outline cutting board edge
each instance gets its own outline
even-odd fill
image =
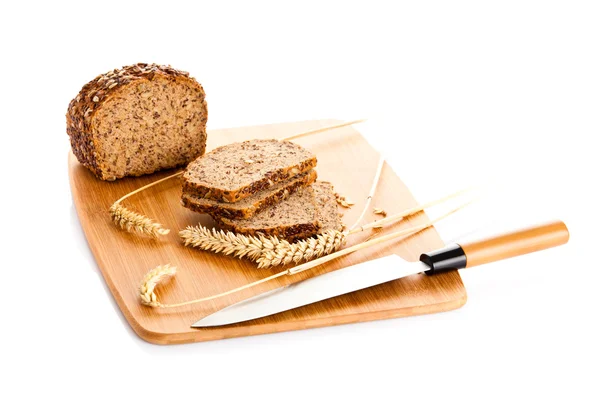
[[[304,321],[304,324],[298,324],[298,321],[294,321],[261,325],[257,327],[251,327],[246,331],[237,331],[231,335],[221,334],[209,335],[205,337],[199,336],[194,332],[170,333],[155,332],[145,329],[139,323],[132,324],[130,319],[126,317],[135,333],[142,339],[148,343],[162,345],[197,343],[251,336],[279,333],[309,329],[324,328],[366,322],[410,317],[452,311],[460,308],[466,304],[468,296],[464,289],[461,297],[447,302],[413,307],[372,312],[366,312],[331,318],[321,318]],[[219,328],[213,330],[216,334]]]
[[[77,216],[87,243],[94,257],[94,262],[96,267],[100,272],[109,290],[121,313],[124,317],[133,331],[141,338],[146,340],[145,335],[152,335],[153,333],[145,329],[136,319],[125,302],[113,281],[110,274],[106,273],[104,268],[100,268],[99,261],[101,254],[94,241],[89,239],[87,225],[90,220],[80,217],[80,204],[81,200],[79,195],[72,190],[75,186],[72,168],[69,167],[69,181],[71,194]],[[73,152],[69,149],[68,154],[68,164],[73,161],[78,162]]]

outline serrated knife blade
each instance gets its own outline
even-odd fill
[[[252,320],[303,306],[341,295],[387,282],[418,273],[427,271],[429,267],[421,262],[408,262],[396,255],[391,255],[351,266],[327,273],[258,295],[215,312],[192,324],[193,328],[209,327],[227,325]]]

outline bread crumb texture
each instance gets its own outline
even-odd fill
[[[237,233],[252,235],[263,234],[276,236],[292,240],[305,238],[316,234],[319,230],[321,226],[317,209],[317,205],[314,192],[311,186],[300,188],[294,193],[289,196],[286,200],[276,203],[256,214],[252,218],[244,220],[233,220],[225,218],[221,218],[219,222],[222,227]]]
[[[318,214],[321,225],[320,234],[332,229],[339,231],[343,231],[343,225],[338,210],[336,198],[333,185],[329,182],[323,181],[318,181],[311,186],[315,192]]]
[[[211,199],[224,202],[237,202],[258,192],[316,167],[317,159],[310,151],[295,143],[273,139],[269,140],[252,140],[234,143],[219,147],[199,158],[189,164],[183,177],[183,191],[188,194],[207,199]]]

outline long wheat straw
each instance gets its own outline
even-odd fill
[[[150,307],[173,308],[204,302],[227,296],[281,277],[287,275],[293,275],[321,265],[334,259],[368,247],[373,246],[392,239],[399,238],[405,238],[422,231],[430,227],[441,220],[467,206],[470,202],[458,207],[435,219],[421,225],[386,235],[352,246],[303,264],[285,270],[267,277],[233,289],[225,292],[206,297],[173,304],[163,304],[159,302],[153,290],[163,278],[167,278],[173,275],[174,271],[166,271],[164,266],[158,267],[147,274],[140,287],[141,300],[142,304]]]
[[[373,228],[379,228],[399,221],[409,216],[413,215],[426,209],[446,202],[455,198],[457,198],[465,194],[474,190],[473,186],[458,191],[438,199],[430,201],[420,205],[415,206],[397,214],[372,222],[350,230],[350,234]]]
[[[156,237],[169,234],[170,230],[163,227],[160,223],[152,221],[150,218],[130,210],[119,204],[124,200],[140,192],[165,181],[182,175],[185,171],[183,170],[143,186],[125,195],[113,203],[109,209],[110,216],[117,226],[129,232],[135,232],[157,238]],[[346,122],[332,125],[299,133],[282,139],[287,141],[309,135],[347,126],[365,121],[364,119]]]
[[[370,190],[367,199],[367,201],[360,215],[353,225],[349,229],[350,231],[357,227],[358,225],[363,219],[366,213],[370,206],[373,197],[377,188],[380,178],[384,163],[384,157],[380,156],[377,167],[374,179]]]
[[[280,139],[282,141],[288,141],[313,134],[322,132],[352,125],[364,122],[367,119],[362,119],[356,120],[341,123],[311,130],[304,132],[296,134]]]

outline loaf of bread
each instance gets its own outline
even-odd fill
[[[339,212],[333,186],[331,183],[323,181],[319,181],[311,185],[315,193],[318,215],[321,226],[319,233],[332,229],[342,231],[343,226]]]
[[[261,234],[277,236],[289,240],[295,240],[305,238],[316,234],[319,230],[321,226],[319,221],[315,195],[312,187],[309,186],[300,188],[286,199],[269,207],[254,215],[252,218],[244,220],[234,220],[226,218],[217,219],[217,223],[224,228],[241,234],[254,235]]]
[[[187,194],[201,198],[234,203],[251,196],[272,186],[279,182],[287,180],[297,175],[313,169],[317,163],[316,157],[308,150],[294,143],[272,139],[273,140],[252,140],[229,144],[215,149],[198,158],[189,164],[183,176],[183,192]]]
[[[317,178],[317,174],[314,169],[298,175],[288,180],[280,182],[251,196],[234,203],[227,203],[209,199],[205,199],[185,193],[182,194],[182,204],[187,208],[195,212],[211,214],[214,218],[225,217],[231,219],[249,219],[256,213],[286,198],[293,193],[299,188],[312,184]]]
[[[70,102],[66,116],[68,133],[72,150],[78,160],[99,178],[105,180],[113,180],[127,176],[136,176],[152,173],[159,170],[185,165],[205,152],[207,109],[204,90],[200,84],[186,73],[167,66],[152,64],[136,64],[111,71],[97,77],[85,85],[77,96]]]

